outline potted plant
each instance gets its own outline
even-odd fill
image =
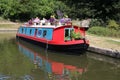
[[[76,32],[72,30],[71,32],[71,36],[72,40],[76,39],[74,40],[78,40],[83,37],[81,36],[80,32]]]
[[[75,40],[78,40],[82,38],[81,34],[79,33],[81,32],[77,32],[75,36]]]

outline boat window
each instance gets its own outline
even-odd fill
[[[75,29],[71,28],[66,28],[65,31],[65,40],[71,40],[71,32]]]
[[[39,37],[42,33],[42,30],[39,30],[38,33]]]
[[[53,30],[54,29],[42,28],[38,28],[37,31],[36,37],[40,38],[44,38],[50,40],[52,40]]]
[[[37,29],[35,29],[35,37],[37,33]]]
[[[27,28],[25,28],[25,35],[27,31]]]
[[[65,29],[65,37],[69,36],[69,29]]]
[[[43,37],[45,37],[47,33],[47,31],[45,29],[43,32]]]
[[[32,32],[32,29],[30,29],[30,36]]]
[[[24,30],[22,27],[22,34]]]

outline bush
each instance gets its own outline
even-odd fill
[[[99,35],[101,36],[114,37],[120,38],[120,31],[119,31],[112,29],[102,27],[98,26],[94,27],[93,27],[88,30],[88,33]]]
[[[111,29],[119,30],[120,28],[120,24],[119,26],[115,20],[109,20],[108,23],[107,27]]]
[[[79,39],[83,37],[81,35],[80,32],[76,32],[72,31],[71,33],[71,37],[75,39]]]

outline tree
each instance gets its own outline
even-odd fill
[[[47,0],[1,0],[0,3],[1,3],[0,6],[0,15],[6,18],[15,19],[25,20],[26,18],[26,20],[30,18],[35,17],[37,16],[42,18],[43,17],[47,17],[47,18],[52,14],[56,13],[57,10],[60,10],[64,12],[65,11],[66,13],[67,8],[65,4],[60,1],[54,0],[49,0],[51,1]]]
[[[78,18],[80,19],[91,18],[103,20],[105,22],[106,22],[111,19],[114,20],[119,21],[120,23],[120,15],[119,11],[120,7],[120,0],[74,0],[76,1],[70,0],[0,0],[0,16],[2,16],[6,18],[15,19],[22,19],[26,20],[30,18],[35,17],[37,16],[42,18],[43,17],[49,18],[50,15],[55,14],[55,16],[57,11],[57,15],[59,12],[62,17],[64,15],[62,14],[66,14],[70,17],[75,19]]]
[[[120,0],[74,0],[76,1],[70,0],[60,0],[58,1],[62,1],[71,8],[70,14],[71,12],[72,14],[70,15],[75,17],[75,18],[77,17],[81,19],[86,18],[94,18],[101,19],[106,22],[106,21],[110,19],[114,19],[118,21],[120,21],[120,11],[119,13],[120,7]]]

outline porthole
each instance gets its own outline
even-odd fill
[[[38,35],[39,37],[42,33],[42,30],[38,30]]]
[[[47,33],[47,31],[45,29],[43,32],[43,37],[45,37]]]

